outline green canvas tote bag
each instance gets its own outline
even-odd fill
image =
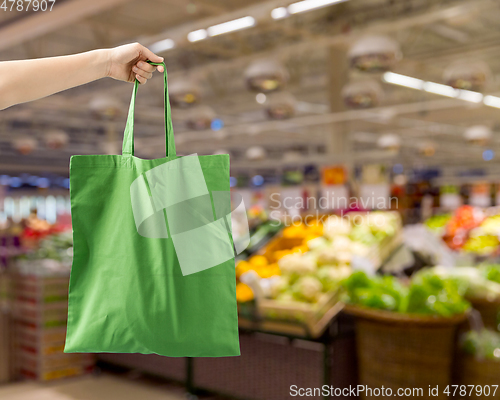
[[[166,158],[146,160],[134,157],[134,107],[139,83],[135,82],[124,135],[122,155],[108,155],[72,156],[70,163],[70,189],[74,245],[74,256],[70,279],[68,321],[65,352],[153,353],[166,356],[211,357],[240,355],[235,285],[234,249],[231,234],[229,176],[229,155],[177,157],[168,94],[167,73],[164,65]]]

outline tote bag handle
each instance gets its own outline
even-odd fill
[[[163,65],[164,69],[164,97],[165,119],[166,150],[166,156],[169,158],[176,156],[176,152],[170,106],[168,90],[167,74],[167,70],[164,63],[155,63],[148,61],[149,64],[156,66]],[[122,152],[124,156],[134,156],[134,117],[135,101],[139,83],[135,79],[134,87],[131,100],[124,134]]]

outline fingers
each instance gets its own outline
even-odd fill
[[[155,70],[157,70],[162,73],[164,70],[164,66],[154,66],[144,61],[140,61],[132,67],[132,72],[133,70],[137,80],[142,84],[146,84],[147,80],[151,79]]]
[[[155,63],[159,63],[163,62],[163,57],[161,57],[157,55],[152,52],[147,48],[143,46],[142,47],[142,54],[147,57],[146,58]]]
[[[140,84],[145,84],[147,80],[151,79],[155,70],[161,73],[165,72],[164,71],[164,65],[154,66],[145,61],[148,60],[154,63],[162,63],[164,59],[138,43],[133,44],[139,52],[140,61],[137,62],[132,68],[132,72],[134,73],[135,77]]]
[[[143,61],[139,61],[132,69],[136,74],[138,74],[147,79],[149,79],[152,77],[152,73],[156,70],[155,66],[153,66]]]
[[[136,65],[136,67],[143,71],[147,73],[151,73],[155,71],[156,69],[156,67],[144,61],[138,61]]]
[[[140,84],[145,84],[147,81],[147,79],[138,74],[136,74],[135,77]]]

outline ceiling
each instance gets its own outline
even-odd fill
[[[465,169],[482,168],[493,175],[500,165],[500,109],[384,83],[380,74],[369,74],[370,78],[380,82],[384,91],[383,101],[378,107],[360,111],[348,110],[338,103],[343,83],[363,78],[364,74],[347,70],[346,52],[355,41],[365,34],[383,34],[398,40],[404,57],[393,68],[394,72],[434,82],[441,82],[444,69],[454,61],[466,59],[482,60],[488,64],[493,74],[484,94],[500,94],[500,3],[493,0],[352,0],[275,21],[269,16],[272,9],[292,3],[288,0],[194,0],[190,2],[178,0],[58,0],[52,12],[34,13],[0,12],[0,61],[69,54],[136,41],[149,45],[166,38],[175,40],[176,48],[163,52],[169,73],[169,83],[185,78],[198,83],[201,89],[201,104],[209,105],[224,122],[223,130],[190,131],[185,123],[188,113],[184,110],[172,111],[179,154],[209,154],[222,149],[231,152],[233,171],[275,170],[291,165],[348,163],[354,165],[371,162],[402,163],[405,167],[442,166],[448,174],[455,175]],[[71,154],[100,154],[118,152],[131,90],[130,84],[105,79],[31,103],[15,106],[0,112],[0,172],[66,171]],[[294,117],[283,121],[269,120],[252,92],[245,87],[244,71],[253,60],[272,58],[284,64],[291,76],[286,88],[297,100],[299,107]],[[139,90],[136,119],[137,156],[145,158],[161,157],[164,153],[162,89],[161,77],[157,76]],[[258,24],[252,28],[191,43],[186,38],[188,32],[248,15],[253,16]],[[470,145],[463,138],[464,129],[475,124],[489,125],[495,133],[488,147],[499,155],[491,161],[482,161],[483,147]],[[100,95],[112,96],[121,103],[123,112],[112,120],[100,118],[89,107],[91,100]],[[70,134],[70,144],[63,150],[48,150],[42,145],[43,134],[56,127]],[[38,137],[41,144],[30,156],[19,156],[12,146],[13,137]],[[384,133],[395,133],[403,138],[400,152],[377,149],[376,140]],[[257,144],[267,149],[267,158],[258,162],[245,159],[245,150]],[[432,140],[437,147],[433,157],[421,157],[417,148],[422,140]],[[291,151],[297,156],[291,161],[285,155]]]

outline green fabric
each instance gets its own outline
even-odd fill
[[[168,95],[166,67],[165,69],[166,158],[146,161],[133,156],[133,120],[137,81],[134,86],[124,138],[122,155],[72,156],[70,164],[70,184],[74,245],[74,257],[70,281],[68,322],[65,352],[154,353],[167,356],[211,357],[239,355],[234,258],[230,233],[230,219],[219,214],[218,209],[229,210],[228,204],[213,204],[213,198],[230,198],[219,194],[229,191],[229,155],[177,157],[175,147]],[[157,224],[161,206],[162,217],[163,227]],[[190,219],[194,214],[203,216],[203,220]],[[191,192],[203,194],[191,200]],[[220,252],[227,252],[228,245],[232,253],[227,257]],[[207,259],[215,263],[223,259],[219,264],[212,266]]]

